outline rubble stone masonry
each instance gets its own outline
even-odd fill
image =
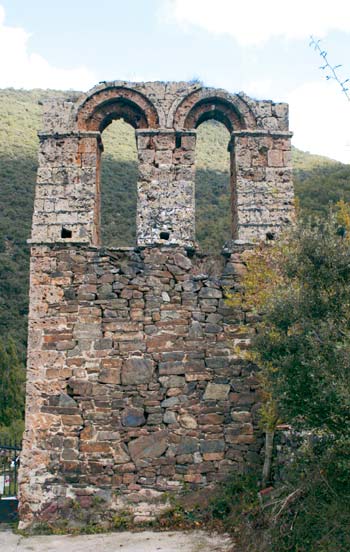
[[[136,522],[149,520],[168,505],[168,497],[186,488],[209,487],[235,469],[242,470],[247,462],[258,461],[261,441],[256,429],[257,383],[254,368],[235,354],[235,345],[248,346],[251,333],[249,313],[233,311],[224,302],[225,293],[238,287],[246,256],[257,241],[274,237],[294,216],[287,106],[184,83],[130,83],[114,82],[99,85],[75,103],[57,100],[45,106],[44,129],[40,134],[39,164],[31,243],[30,297],[26,425],[20,472],[20,528],[29,528],[44,522],[74,524],[90,522],[111,525],[118,513],[128,511]],[[224,256],[209,257],[196,247],[194,189],[196,130],[199,124],[210,118],[223,122],[230,132],[232,220],[232,240],[224,249]],[[114,119],[121,117],[135,127],[139,162],[137,225],[137,244],[135,248],[105,249],[100,244],[100,161],[104,128]]]

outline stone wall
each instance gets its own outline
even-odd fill
[[[73,503],[78,502],[84,509],[96,495],[103,499],[110,516],[117,510],[131,508],[137,520],[147,519],[166,504],[165,498],[158,506],[144,503],[146,497],[160,501],[165,492],[182,490],[186,484],[194,488],[208,485],[256,458],[261,443],[254,439],[254,404],[256,400],[256,379],[251,366],[243,363],[233,352],[234,345],[249,342],[249,327],[237,325],[244,320],[244,314],[227,309],[223,297],[223,287],[234,287],[234,276],[243,269],[239,247],[227,260],[220,276],[213,274],[213,260],[199,255],[189,258],[184,249],[167,247],[107,251],[84,247],[56,246],[32,247],[27,410],[27,432],[22,461],[21,488],[21,514],[22,526],[37,520],[52,521],[74,516]]]
[[[290,138],[287,105],[254,101],[245,96],[183,83],[102,83],[76,102],[59,101],[46,107],[40,141],[39,164],[32,232],[26,423],[20,472],[20,528],[27,528],[43,522],[71,524],[94,522],[109,524],[126,508],[137,522],[150,519],[167,506],[169,496],[186,488],[208,487],[234,470],[243,470],[248,462],[258,461],[261,441],[256,429],[257,383],[253,366],[235,356],[235,345],[248,346],[251,333],[249,313],[230,311],[224,301],[225,291],[236,289],[247,252],[261,239],[272,238],[293,219],[293,195],[290,164]],[[224,248],[224,256],[206,256],[196,249],[194,190],[196,127],[210,117],[223,122],[230,131],[232,219],[232,241]],[[103,129],[115,118],[122,117],[135,127],[139,162],[137,225],[137,247],[130,249],[105,250],[100,243],[100,160]]]
[[[75,102],[62,101],[50,102],[44,113],[44,128],[40,135],[39,165],[32,234],[33,243],[79,242],[100,246],[100,161],[104,128],[114,119],[122,117],[136,129],[139,166],[137,219],[137,243],[141,245],[160,244],[195,245],[194,201],[196,129],[204,120],[215,119],[223,123],[230,133],[232,218],[232,237],[247,242],[266,238],[266,234],[276,234],[293,219],[293,190],[292,185],[290,133],[288,129],[288,108],[286,104],[252,100],[243,94],[233,94],[220,90],[182,83],[136,83],[114,82],[99,85]]]

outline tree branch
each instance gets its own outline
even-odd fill
[[[326,80],[330,80],[332,79],[336,81],[340,86],[342,91],[345,95],[348,101],[350,102],[350,96],[349,89],[345,84],[350,83],[350,79],[348,78],[343,81],[338,77],[337,70],[343,65],[339,64],[334,66],[330,64],[327,57],[328,53],[320,47],[320,39],[316,40],[311,34],[310,41],[310,47],[313,47],[315,51],[317,51],[324,61],[324,65],[320,66],[321,70],[330,72],[325,76]]]

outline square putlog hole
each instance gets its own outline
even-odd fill
[[[61,233],[61,238],[65,239],[72,238],[72,231],[67,229],[63,227],[62,226]]]

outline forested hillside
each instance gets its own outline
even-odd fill
[[[0,90],[0,337],[13,336],[21,355],[25,355],[29,252],[26,241],[30,234],[31,219],[33,203],[38,141],[35,133],[40,127],[41,102],[50,96],[73,96],[72,92],[66,93],[40,90],[24,91]],[[133,128],[122,122],[115,122],[102,134],[105,148],[102,166],[102,211],[103,241],[105,245],[132,245],[135,238],[136,183],[137,177],[136,148]],[[229,160],[227,151],[228,133],[222,125],[214,122],[202,124],[198,131],[196,189],[197,215],[197,238],[203,249],[218,251],[229,236]],[[342,198],[350,202],[350,165],[344,165],[323,157],[313,155],[294,149],[293,153],[295,168],[295,188],[302,208],[309,212],[324,212],[329,202],[335,202]]]

